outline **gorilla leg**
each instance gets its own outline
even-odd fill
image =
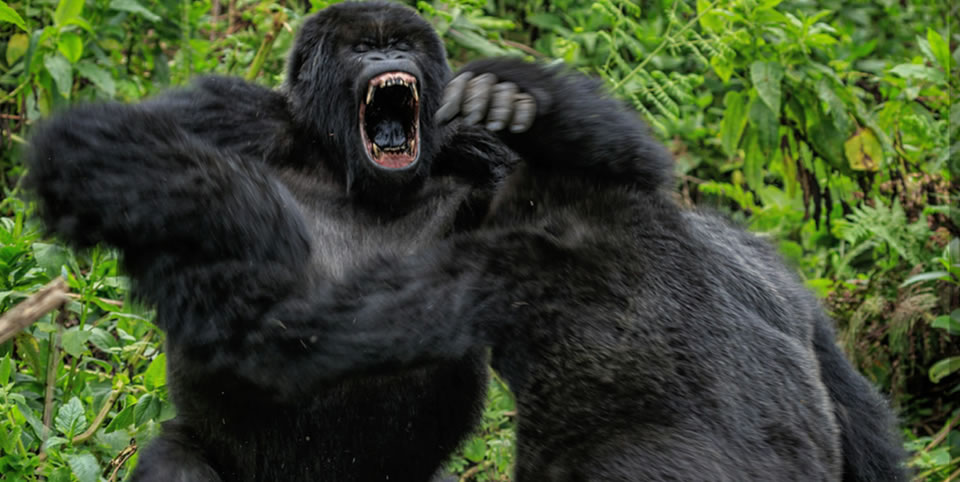
[[[166,424],[162,435],[151,441],[140,454],[132,479],[137,482],[218,482],[222,480],[204,458],[202,449],[189,441],[189,437],[180,431]]]

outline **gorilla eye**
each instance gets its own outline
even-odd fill
[[[398,41],[392,42],[392,46],[394,49],[404,51],[408,51],[412,49],[412,47],[410,43],[406,41]]]
[[[370,44],[366,42],[361,42],[355,45],[354,44],[353,50],[358,53],[364,53],[370,51],[372,48]]]

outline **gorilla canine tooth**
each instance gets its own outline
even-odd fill
[[[375,87],[371,86],[368,89],[365,103],[368,105],[372,102]]]

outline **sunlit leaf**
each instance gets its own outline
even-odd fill
[[[4,22],[16,24],[21,29],[25,31],[27,30],[26,25],[22,17],[2,0],[0,0],[0,23]]]
[[[89,61],[82,61],[76,65],[76,69],[79,74],[90,81],[105,94],[109,97],[114,97],[116,93],[116,85],[112,76],[108,71]]]
[[[867,171],[877,171],[883,160],[883,150],[879,141],[871,129],[867,128],[860,129],[844,143],[844,152],[851,168],[856,170]]]
[[[6,54],[6,59],[7,65],[13,65],[18,60],[27,52],[29,45],[29,37],[25,34],[15,34],[10,37],[7,45]]]
[[[957,371],[960,370],[960,356],[954,356],[939,361],[932,366],[929,371],[929,377],[932,382],[937,383],[944,378]]]
[[[58,40],[57,45],[58,51],[63,54],[66,59],[72,63],[76,63],[81,58],[83,51],[83,41],[81,36],[72,32],[67,32],[62,34]]]
[[[931,50],[938,64],[945,69],[945,71],[948,78],[950,76],[951,68],[951,58],[949,45],[944,40],[939,33],[931,28],[927,28],[927,40]]]
[[[730,91],[725,94],[724,101],[725,109],[720,129],[721,140],[721,144],[725,154],[729,157],[733,157],[737,150],[742,134],[747,122],[747,97],[739,92],[734,91]]]
[[[71,454],[66,456],[70,469],[80,482],[98,482],[101,469],[95,457],[89,453],[82,453],[80,454]]]
[[[82,12],[84,5],[84,0],[60,0],[54,13],[54,23],[61,26],[67,22],[75,18],[81,17]]]
[[[138,14],[150,21],[155,22],[160,20],[160,17],[143,6],[135,0],[111,0],[109,8],[116,10]]]
[[[148,390],[154,390],[166,385],[166,361],[165,354],[161,353],[156,357],[151,362],[144,374],[144,383]]]
[[[77,397],[72,397],[68,402],[60,407],[55,418],[55,426],[59,432],[69,437],[77,435],[87,428],[87,422],[83,407],[80,401]]]
[[[760,97],[774,113],[780,113],[781,91],[781,84],[783,76],[783,68],[779,63],[775,62],[754,61],[751,65],[750,70],[751,80],[756,88]]]
[[[72,71],[72,67],[69,61],[61,55],[54,53],[44,56],[44,66],[50,74],[53,79],[60,94],[65,98],[69,98],[72,88],[73,80]]]

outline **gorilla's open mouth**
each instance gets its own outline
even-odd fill
[[[371,160],[381,166],[395,169],[407,167],[417,160],[419,152],[419,98],[417,82],[414,76],[405,72],[395,71],[377,75],[369,81],[365,98],[359,108],[359,118],[361,135],[367,152]]]

